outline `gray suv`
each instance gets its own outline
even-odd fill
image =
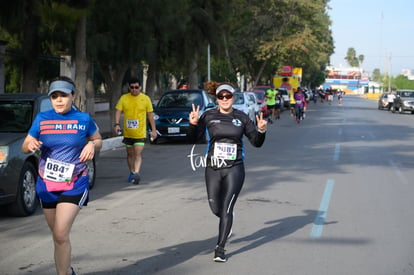
[[[44,94],[0,94],[0,206],[6,207],[9,215],[16,216],[27,216],[34,213],[38,204],[35,188],[38,173],[37,172],[39,153],[25,154],[21,151],[21,146],[25,138],[34,118],[38,112],[46,111],[52,109],[52,105],[48,96]],[[89,185],[91,189],[95,181],[95,160],[88,162],[89,176],[90,178]]]
[[[394,102],[392,107],[392,111],[393,113],[397,111],[397,109],[399,113],[402,113],[406,111],[410,111],[413,115],[414,113],[414,90],[398,90],[397,92],[396,90]]]

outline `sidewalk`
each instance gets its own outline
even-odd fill
[[[103,139],[103,145],[101,151],[101,152],[111,150],[118,147],[122,146],[122,141],[123,137],[122,136],[116,137],[113,136],[112,129],[112,124],[113,124],[110,118],[109,111],[99,111],[101,112],[96,112],[92,117],[98,126]]]

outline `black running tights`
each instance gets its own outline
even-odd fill
[[[224,247],[233,224],[233,209],[244,182],[245,174],[244,165],[240,164],[229,168],[215,170],[209,167],[206,168],[205,173],[208,201],[212,212],[220,219],[219,226],[219,232],[217,246]]]

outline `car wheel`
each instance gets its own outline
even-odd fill
[[[154,144],[154,145],[158,144],[158,138],[154,138],[156,139],[148,139],[150,140],[150,144]]]
[[[400,114],[404,113],[404,111],[401,106],[400,106],[398,110]]]
[[[96,167],[95,158],[93,158],[93,159],[87,162],[88,171],[89,181],[89,189],[92,190],[95,184],[96,172]]]
[[[7,207],[8,214],[15,216],[28,216],[34,213],[36,210],[38,203],[36,192],[37,170],[31,162],[25,162],[20,173],[17,191],[16,198],[15,202],[14,202]]]
[[[396,110],[394,104],[391,108],[392,113],[395,113]]]

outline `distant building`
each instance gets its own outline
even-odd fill
[[[355,67],[340,67],[328,66],[326,69],[327,74],[323,88],[326,89],[330,88],[335,89],[339,89],[345,91],[361,94],[363,94],[369,84],[369,74],[364,72],[363,68]]]
[[[414,75],[413,70],[405,69],[403,69],[402,72],[402,74],[408,78],[410,80],[414,80]]]

